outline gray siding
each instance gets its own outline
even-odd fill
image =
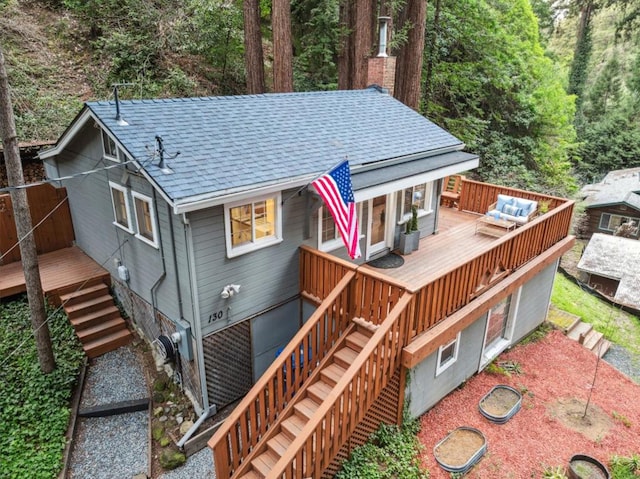
[[[406,395],[409,401],[409,410],[412,416],[417,417],[428,410],[449,393],[477,372],[480,357],[482,350],[482,342],[486,325],[486,315],[485,315],[461,332],[457,361],[436,377],[437,358],[438,354],[437,350],[414,368],[410,371],[410,379],[407,384]]]
[[[299,292],[299,258],[298,247],[303,241],[303,229],[305,209],[304,198],[294,197],[283,204],[283,242],[232,258],[226,257],[226,249],[224,219],[224,207],[220,206],[199,211],[189,214],[194,244],[194,257],[200,313],[204,336],[234,323],[259,314],[296,297]],[[224,286],[230,284],[241,284],[240,293],[228,299],[221,298],[220,294]],[[286,198],[293,192],[283,192],[282,197]],[[216,315],[215,319],[211,317],[212,313]]]
[[[300,326],[300,301],[294,300],[257,318],[253,319],[251,328],[253,357],[253,380],[255,381],[260,377],[273,361],[276,355],[278,349],[284,347],[297,332]]]
[[[163,275],[162,252],[165,257],[166,275],[157,289],[158,306],[161,312],[171,318],[178,318],[178,300],[175,288],[176,282],[172,254],[166,204],[161,197],[157,196],[154,206],[159,217],[159,225],[162,248],[155,248],[113,224],[114,220],[109,181],[121,184],[122,172],[121,168],[113,168],[62,182],[67,188],[77,245],[114,276],[118,276],[116,259],[128,268],[130,276],[129,288],[146,301],[152,303],[151,288]],[[102,159],[101,131],[93,127],[93,122],[88,122],[57,160],[58,175],[64,176],[115,164]],[[153,198],[153,188],[142,176],[132,174],[129,178],[131,190]],[[186,276],[179,281],[183,286],[183,302],[189,302],[189,284]],[[132,197],[128,194],[128,198],[133,224],[135,220]],[[177,240],[182,235],[176,235]]]

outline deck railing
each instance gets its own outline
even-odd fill
[[[208,444],[213,450],[216,465],[217,477],[230,477],[273,424],[306,379],[318,366],[339,338],[351,324],[349,311],[350,297],[350,284],[355,275],[355,271],[347,271],[323,302],[284,349],[223,424],[210,439]]]
[[[348,271],[356,271],[357,265],[320,251],[302,245],[300,255],[300,290],[306,299],[313,301],[319,304],[335,287]]]
[[[387,384],[400,364],[402,349],[407,341],[410,305],[413,299],[411,294],[405,293],[391,310],[367,344],[347,370],[334,388],[331,395],[332,401],[325,400],[273,468],[267,478],[299,478],[320,477],[363,418],[382,390]]]
[[[464,211],[470,211],[485,214],[489,209],[489,205],[496,202],[498,194],[503,194],[525,199],[537,201],[539,205],[542,203],[546,204],[550,210],[555,208],[568,201],[565,199],[528,191],[524,190],[475,181],[464,178],[462,181],[462,188],[458,205],[458,209]]]

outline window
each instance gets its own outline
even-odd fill
[[[107,131],[102,130],[102,140],[104,155],[105,158],[114,161],[118,161],[118,149],[115,142],[106,132]]]
[[[227,249],[227,255],[231,257],[281,242],[281,204],[279,192],[276,196],[258,198],[251,202],[243,202],[225,205],[225,214]]]
[[[439,347],[438,352],[436,371],[436,376],[440,375],[443,372],[453,364],[455,363],[457,359],[461,333],[459,331],[455,338],[444,345]]]
[[[508,339],[507,328],[510,310],[511,296],[508,296],[490,310],[488,314],[488,323],[485,341],[485,348],[490,347],[498,341],[505,339]]]
[[[127,189],[120,185],[109,181],[110,189],[115,221],[114,224],[129,232],[132,232],[130,220],[131,217],[129,207],[129,203],[127,197]]]
[[[604,213],[601,215],[599,227],[602,230],[608,231],[615,232],[618,227],[625,223],[633,221],[637,227],[640,223],[640,218],[628,217],[612,214]]]
[[[344,247],[344,243],[340,235],[340,233],[328,208],[323,205],[320,209],[318,215],[319,222],[318,233],[318,249],[321,251],[331,251],[339,248]],[[362,230],[361,226],[362,210],[362,203],[357,203],[356,206],[359,230],[360,233]],[[361,239],[363,236],[361,233],[360,235]]]
[[[158,247],[157,240],[157,235],[155,223],[155,217],[153,203],[152,199],[146,196],[136,192],[132,192],[137,229],[136,237],[156,248]]]
[[[419,215],[424,215],[430,212],[432,208],[431,204],[432,198],[432,183],[423,183],[403,190],[402,197],[402,219],[407,220],[411,215],[411,206],[413,205],[417,206]]]

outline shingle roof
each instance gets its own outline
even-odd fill
[[[115,102],[90,102],[85,105],[118,140],[131,156],[141,162],[149,175],[173,201],[192,197],[212,196],[252,189],[258,185],[275,184],[310,175],[322,173],[345,158],[349,160],[352,170],[363,164],[417,154],[427,156],[436,152],[458,150],[463,146],[460,140],[388,95],[372,88],[364,90],[193,98],[120,101],[120,111],[128,126],[121,126],[115,121]],[[150,152],[155,149],[155,135],[161,136],[167,156],[180,151],[179,157],[167,161],[174,174],[163,174],[157,166],[157,159],[150,161]]]
[[[582,271],[613,279],[620,280],[614,299],[618,302],[636,308],[640,307],[640,289],[638,285],[640,281],[640,241],[633,239],[608,235],[595,232],[590,240],[577,266]]]
[[[582,194],[585,199],[585,204],[588,208],[623,203],[640,210],[640,168],[630,168],[632,169],[617,170],[609,172],[601,182],[584,186],[581,191]]]

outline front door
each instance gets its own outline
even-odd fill
[[[369,246],[367,252],[367,259],[379,252],[383,250],[387,247],[387,233],[388,203],[388,199],[386,195],[373,198],[369,200],[369,229],[368,239]]]

